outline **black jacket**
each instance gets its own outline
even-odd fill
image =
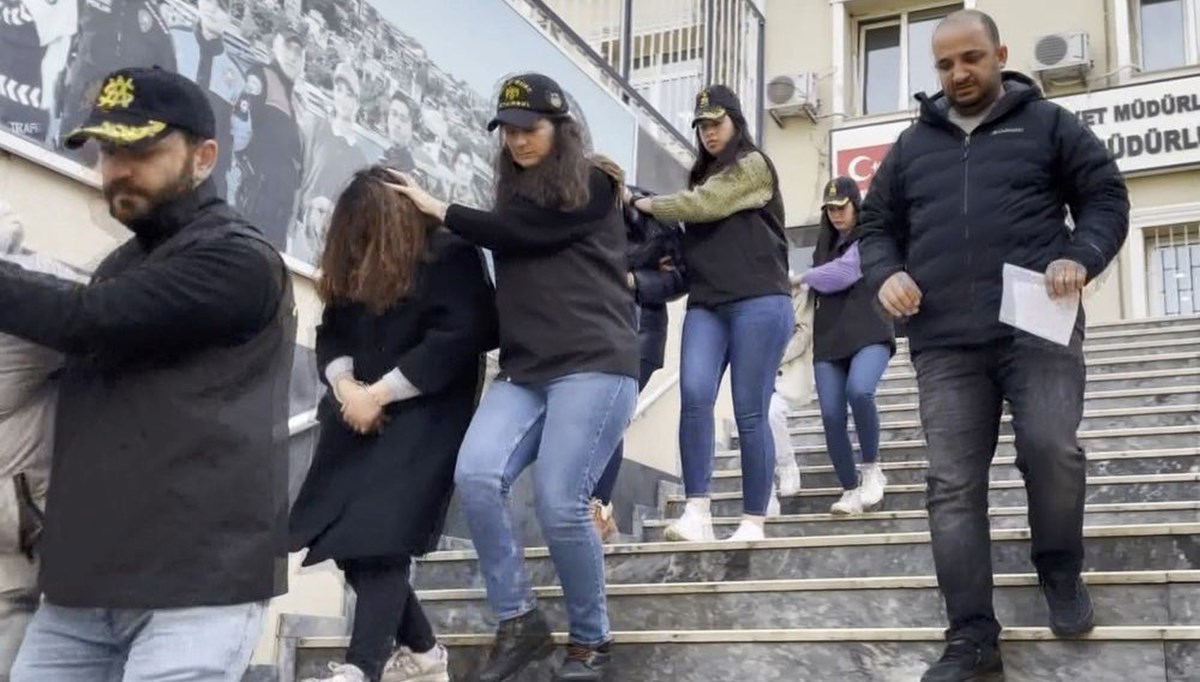
[[[1012,335],[1012,328],[998,322],[1005,262],[1042,272],[1052,260],[1067,258],[1085,265],[1090,279],[1098,276],[1118,253],[1129,229],[1129,202],[1124,180],[1101,141],[1069,111],[1044,99],[1032,81],[1020,74],[1004,74],[1005,91],[983,123],[969,137],[948,118],[949,104],[941,93],[931,98],[922,95],[920,120],[900,135],[875,175],[859,221],[865,235],[860,246],[863,268],[873,291],[898,270],[907,270],[924,293],[919,313],[907,323],[912,349],[982,344]],[[1068,207],[1076,226],[1073,232],[1066,225]]]
[[[287,401],[295,332],[290,278],[278,254],[214,193],[211,181],[189,196],[166,205],[135,227],[137,235],[106,257],[86,287],[0,263],[0,330],[68,354],[60,382],[52,475],[43,545],[42,583],[48,602],[67,607],[156,609],[235,604],[268,599],[286,591]]]
[[[445,217],[446,228],[493,252],[500,333],[500,372],[518,383],[539,383],[576,373],[593,372],[623,375],[635,378],[639,376],[638,344],[633,322],[633,297],[627,285],[626,236],[612,180],[599,169],[591,169],[588,205],[576,211],[553,210],[522,202],[488,213],[452,203]]]
[[[457,453],[474,410],[480,354],[496,346],[495,302],[477,249],[443,229],[432,234],[429,260],[422,265],[413,292],[381,314],[373,313],[360,304],[333,303],[326,306],[317,333],[317,356],[322,380],[329,362],[341,357],[353,358],[356,379],[371,384],[397,368],[422,394],[386,407],[387,423],[378,435],[360,436],[345,425],[332,391],[327,391],[319,407],[320,434],[313,462],[291,514],[291,550],[309,549],[305,564],[335,559],[424,554],[436,547],[451,497]]]
[[[813,325],[813,362],[832,362],[851,358],[861,349],[874,344],[887,344],[894,354],[896,345],[893,325],[881,308],[874,291],[861,279],[847,289],[832,293],[815,292],[815,305]],[[855,229],[846,239],[839,241],[831,234],[833,227],[824,227],[825,233],[821,235],[813,260],[813,266],[821,266],[842,256],[852,245],[861,240],[861,229]]]
[[[681,247],[681,231],[677,226],[667,224],[630,206],[625,207],[625,219],[627,227],[627,264],[635,279],[636,287],[634,294],[639,307],[638,335],[643,372],[649,365],[657,369],[663,366],[668,332],[669,316],[666,304],[687,294],[686,266]],[[664,271],[660,268],[660,260],[668,256],[674,264],[674,270]]]

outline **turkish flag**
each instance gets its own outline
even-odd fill
[[[836,161],[837,175],[850,177],[857,182],[860,189],[864,194],[868,191],[871,180],[892,145],[888,144],[838,150]]]

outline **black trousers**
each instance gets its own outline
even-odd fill
[[[992,606],[993,578],[988,506],[989,472],[999,436],[1003,401],[1009,402],[1015,439],[1016,463],[1025,480],[1032,545],[1031,559],[1039,575],[1078,575],[1084,563],[1082,530],[1086,489],[1086,458],[1076,438],[1083,411],[1086,376],[1081,336],[1077,333],[1068,348],[1020,333],[1013,338],[982,347],[929,349],[913,356],[919,387],[919,407],[928,450],[927,503],[938,582],[946,604],[951,636],[964,636],[980,643],[997,638],[1001,628]]]
[[[341,560],[337,562],[347,581],[356,593],[355,613],[350,644],[346,656],[346,662],[359,667],[372,682],[377,682],[395,646],[404,646],[419,654],[428,651],[437,645],[435,634],[409,582],[411,558],[407,556],[394,556]]]

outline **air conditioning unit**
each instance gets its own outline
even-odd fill
[[[764,89],[764,101],[768,112],[782,128],[784,118],[806,116],[815,123],[820,107],[818,96],[818,79],[815,73],[808,72],[795,75],[781,75],[768,79]]]
[[[1092,67],[1089,36],[1086,31],[1073,31],[1042,36],[1035,42],[1033,70],[1046,80],[1059,81],[1070,79],[1083,80]]]

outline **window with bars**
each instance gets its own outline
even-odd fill
[[[903,12],[897,15],[860,21],[858,35],[859,108],[863,115],[879,114],[905,110],[914,107],[913,97],[920,92],[934,93],[940,90],[932,53],[932,37],[937,24],[950,13],[963,8],[962,2]]]
[[[1149,304],[1151,316],[1200,315],[1200,239],[1200,223],[1157,228],[1145,231]]]

